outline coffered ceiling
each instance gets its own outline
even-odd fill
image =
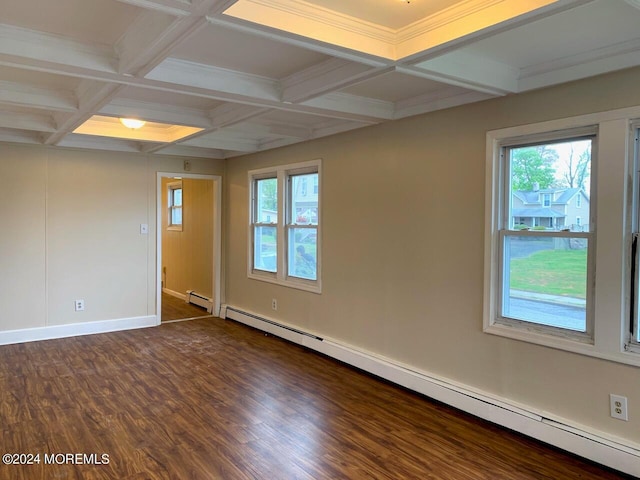
[[[499,96],[507,95],[640,65],[640,0],[410,0],[230,0],[0,0],[0,141],[211,158],[227,158],[330,135],[365,126]],[[140,118],[148,123],[139,130],[130,133],[116,121],[121,117]]]

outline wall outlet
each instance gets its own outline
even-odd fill
[[[273,298],[272,301],[272,309],[276,311],[277,311],[278,307],[277,303],[277,299]]]
[[[74,303],[75,307],[75,311],[84,311],[85,309],[85,303],[83,299],[76,299]]]
[[[610,394],[610,413],[611,417],[622,420],[628,421],[627,398],[619,395]]]

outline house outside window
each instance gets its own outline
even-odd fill
[[[321,289],[320,206],[320,195],[319,188],[321,172],[321,161],[307,162],[251,171],[249,173],[249,180],[251,200],[248,274],[250,278],[270,282],[319,293]],[[311,183],[313,189],[308,188]]]
[[[499,219],[499,282],[497,290],[497,323],[516,328],[530,329],[553,335],[570,336],[588,341],[592,334],[592,314],[593,256],[594,232],[573,214],[569,207],[572,199],[590,187],[592,164],[591,151],[596,138],[594,134],[575,136],[568,133],[566,138],[550,138],[547,142],[539,138],[507,140],[500,146],[500,166],[505,182],[500,194],[503,213]],[[566,158],[569,152],[581,152],[584,163],[584,175],[579,179],[567,172],[569,163]]]

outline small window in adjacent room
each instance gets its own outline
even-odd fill
[[[176,182],[172,182],[167,185],[168,191],[168,230],[182,231],[183,227],[183,194],[182,181],[178,181]]]

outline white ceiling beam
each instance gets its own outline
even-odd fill
[[[146,121],[164,123],[171,123],[179,125],[184,125],[202,128],[211,128],[213,125],[211,120],[204,111],[196,109],[166,105],[161,105],[154,103],[143,102],[129,99],[117,98],[112,101],[100,109],[99,114],[108,116],[125,117],[138,117]]]
[[[225,152],[218,149],[202,148],[179,145],[172,145],[155,150],[153,153],[163,155],[169,155],[185,157],[191,157],[215,159],[222,159],[226,158]]]
[[[140,69],[153,60],[158,53],[175,41],[175,35],[181,36],[180,22],[188,22],[184,19],[177,19],[173,16],[155,11],[146,11],[137,16],[124,34],[115,45],[115,49],[119,56],[118,73],[136,74]]]
[[[184,16],[189,15],[191,7],[191,2],[188,0],[118,0],[119,2],[131,5],[145,9],[175,16]]]
[[[116,58],[114,51],[110,48],[105,46],[76,41],[65,37],[0,23],[0,58],[9,61],[15,57],[28,59],[33,66],[41,65],[42,69],[46,69],[46,65],[56,64],[101,72],[115,72]]]
[[[58,143],[57,146],[66,147],[88,149],[97,149],[122,152],[137,153],[141,152],[141,145],[137,142],[128,140],[116,139],[112,138],[78,134],[69,134]]]
[[[630,41],[608,46],[568,57],[527,67],[522,69],[519,85],[520,91],[524,91],[581,79],[612,71],[633,67],[640,65],[640,39],[635,39]]]
[[[367,125],[355,122],[338,122],[331,125],[327,125],[322,127],[313,129],[312,138],[319,138],[340,133],[359,128],[366,126]]]
[[[410,66],[397,66],[398,72],[472,90],[495,95],[504,95],[508,93],[518,92],[519,69],[503,63],[498,62],[463,51],[456,51]]]
[[[394,114],[394,106],[392,102],[363,97],[342,93],[331,93],[304,102],[300,105],[310,106],[336,112],[349,113],[356,115],[360,115],[364,118],[342,118],[346,120],[360,120],[365,122],[376,123],[373,119],[386,120],[392,119]],[[372,120],[366,120],[368,116]]]
[[[155,80],[204,89],[214,92],[219,92],[225,95],[245,99],[263,100],[277,102],[280,98],[279,86],[277,81],[269,78],[234,71],[173,58],[169,58],[149,73],[146,78],[150,80]]]
[[[391,71],[394,67],[374,67],[337,58],[333,58],[290,75],[281,81],[282,99],[285,102],[298,103],[322,95],[331,91],[338,90],[375,77]]]
[[[4,81],[0,81],[0,105],[10,105],[51,111],[74,112],[77,110],[77,100],[74,94],[69,91],[51,89],[26,85],[21,83]]]
[[[259,116],[269,111],[269,108],[247,105],[230,103],[226,103],[209,111],[209,116],[212,121],[212,127],[215,129],[231,126]]]
[[[275,136],[291,138],[301,140],[311,138],[311,129],[303,127],[278,123],[272,124],[268,123],[264,124],[252,123],[244,123],[234,127],[230,127],[229,130],[233,132],[242,135],[267,136]],[[226,131],[226,129],[221,131]]]
[[[228,138],[223,135],[214,137],[201,136],[196,138],[192,138],[183,142],[179,142],[178,145],[205,148],[210,149],[229,150],[250,153],[258,150],[258,141],[235,138],[232,137]]]
[[[26,113],[21,113],[6,111],[0,111],[0,128],[2,127],[12,129],[25,130],[43,132],[56,132],[55,124],[51,116]]]
[[[336,118],[374,123],[390,118],[390,108],[380,108],[381,104],[375,101],[364,102],[356,97],[350,98],[356,101],[355,105],[346,104],[350,97],[343,97],[340,102],[324,102],[318,99],[302,104],[285,104],[280,101],[280,86],[277,80],[242,73],[181,60],[169,59],[157,67],[145,78],[119,74],[114,71],[94,69],[96,62],[88,62],[89,66],[83,65],[79,58],[73,55],[67,57],[61,53],[52,56],[56,61],[45,60],[43,55],[38,54],[35,59],[28,49],[36,49],[35,44],[25,50],[25,44],[17,51],[10,52],[4,43],[0,43],[0,65],[100,81],[184,94],[222,101],[228,101],[266,108],[277,108],[288,111],[294,111]],[[63,47],[60,45],[48,46],[54,49]],[[77,47],[77,43],[71,42]]]
[[[461,91],[457,88],[451,86],[450,93],[439,91],[396,102],[395,109],[394,119],[399,119],[411,116],[454,107],[469,103],[480,101],[496,97],[494,95],[476,91]]]
[[[87,120],[91,116],[94,111],[98,110],[115,97],[123,87],[122,85],[84,80],[79,86],[77,90],[77,95],[79,103],[79,108],[74,114],[65,119],[62,123],[58,125],[58,130],[45,139],[45,144],[50,145],[58,145],[65,136],[70,133]]]
[[[0,129],[0,142],[8,142],[28,144],[41,144],[42,142],[41,134],[37,132],[33,131],[28,131],[12,129]]]
[[[221,15],[211,15],[207,17],[209,23],[215,26],[220,26],[231,29],[257,37],[261,37],[324,54],[330,56],[367,65],[374,67],[384,67],[393,64],[387,59],[367,54],[358,51],[337,46],[272,28],[238,19],[233,17]]]

